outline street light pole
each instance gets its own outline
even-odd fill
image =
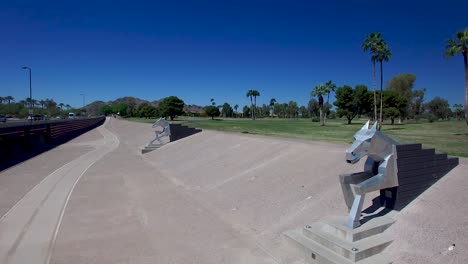
[[[31,119],[32,121],[33,111],[34,113],[34,108],[32,100],[32,77],[31,68],[27,66],[23,66],[22,69],[28,69],[29,71],[29,87],[30,93],[29,100],[30,98],[29,112],[30,117],[31,115]]]

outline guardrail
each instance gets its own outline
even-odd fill
[[[20,121],[8,123],[0,125],[0,170],[4,169],[50,149],[65,142],[90,130],[104,123],[106,117],[83,118],[78,119],[56,120],[34,121]]]

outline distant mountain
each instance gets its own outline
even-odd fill
[[[163,99],[151,101],[144,100],[136,97],[127,96],[125,97],[119,98],[115,100],[106,102],[100,101],[96,101],[89,104],[85,106],[87,113],[91,115],[98,115],[101,108],[106,105],[110,105],[110,106],[123,103],[134,106],[134,108],[138,108],[141,104],[145,103],[152,106],[157,107],[159,106]],[[187,105],[187,103],[184,107],[184,111],[186,112],[190,111],[192,113],[200,113],[204,110],[202,106],[194,105]]]

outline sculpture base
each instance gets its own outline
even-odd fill
[[[162,144],[148,144],[148,145],[141,149],[141,153],[144,154],[152,151],[161,147],[162,146],[164,145]]]
[[[324,263],[329,264],[349,264],[353,263],[364,264],[386,264],[393,263],[381,252],[393,241],[384,231],[394,223],[393,219],[386,217],[377,217],[354,229],[349,228],[345,225],[346,217],[329,217],[320,222],[308,225],[301,229],[291,230],[283,233],[292,246],[302,254],[307,263],[320,264]]]

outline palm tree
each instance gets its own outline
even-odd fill
[[[382,114],[383,108],[382,110],[383,104],[383,61],[388,62],[392,55],[392,54],[384,40],[382,40],[382,44],[377,50],[375,55],[375,60],[379,61],[380,65],[380,78],[380,105],[379,122],[380,122],[379,127],[380,129],[380,125],[383,121]]]
[[[44,107],[46,103],[46,101],[44,100],[40,100],[39,102],[41,106],[41,108],[45,108]]]
[[[11,96],[7,96],[3,99],[8,101],[8,105],[10,105],[11,101],[12,101],[15,99]]]
[[[456,39],[451,39],[447,40],[446,44],[445,57],[450,57],[460,53],[462,54],[464,59],[465,81],[465,119],[468,126],[468,29],[464,29],[464,31],[456,32]]]
[[[212,105],[213,106],[217,105],[216,104],[213,98],[211,98],[210,101]]]
[[[327,93],[327,91],[325,87],[325,85],[320,84],[316,86],[315,86],[313,91],[311,92],[311,96],[313,97],[317,96],[318,98],[319,103],[320,121],[320,125],[323,126],[325,125],[324,121],[323,112],[323,95]]]
[[[329,97],[330,93],[335,91],[337,87],[336,86],[330,79],[329,81],[324,84],[324,88],[326,93],[327,93],[327,110],[329,106]],[[326,121],[327,113],[325,113],[324,118],[324,124]]]
[[[382,42],[381,33],[376,33],[372,32],[374,33],[369,34],[364,41],[364,42],[361,47],[364,52],[368,50],[370,50],[371,54],[371,59],[373,66],[373,77],[374,99],[374,119],[376,122],[377,118],[377,111],[376,102],[377,104],[376,95],[376,72],[375,67],[376,61],[376,57],[374,56],[377,52],[378,48],[382,46]]]
[[[4,97],[0,97],[0,104],[4,102],[3,101],[6,99]]]
[[[249,90],[246,95],[246,97],[250,97],[251,103],[251,105],[252,119],[255,120],[255,115],[256,101],[256,97],[261,95],[260,94],[257,90]],[[253,101],[252,103],[252,99],[253,97]]]
[[[234,107],[235,112],[236,116],[237,119],[237,111],[239,106],[238,105],[237,103]]]
[[[66,104],[60,103],[59,104],[60,110],[63,110],[63,108],[65,105]]]
[[[65,106],[67,109],[68,111],[71,107],[71,105],[67,104]]]
[[[271,114],[274,115],[274,106],[277,102],[278,101],[274,98],[271,98],[270,101],[269,105],[271,110]]]

